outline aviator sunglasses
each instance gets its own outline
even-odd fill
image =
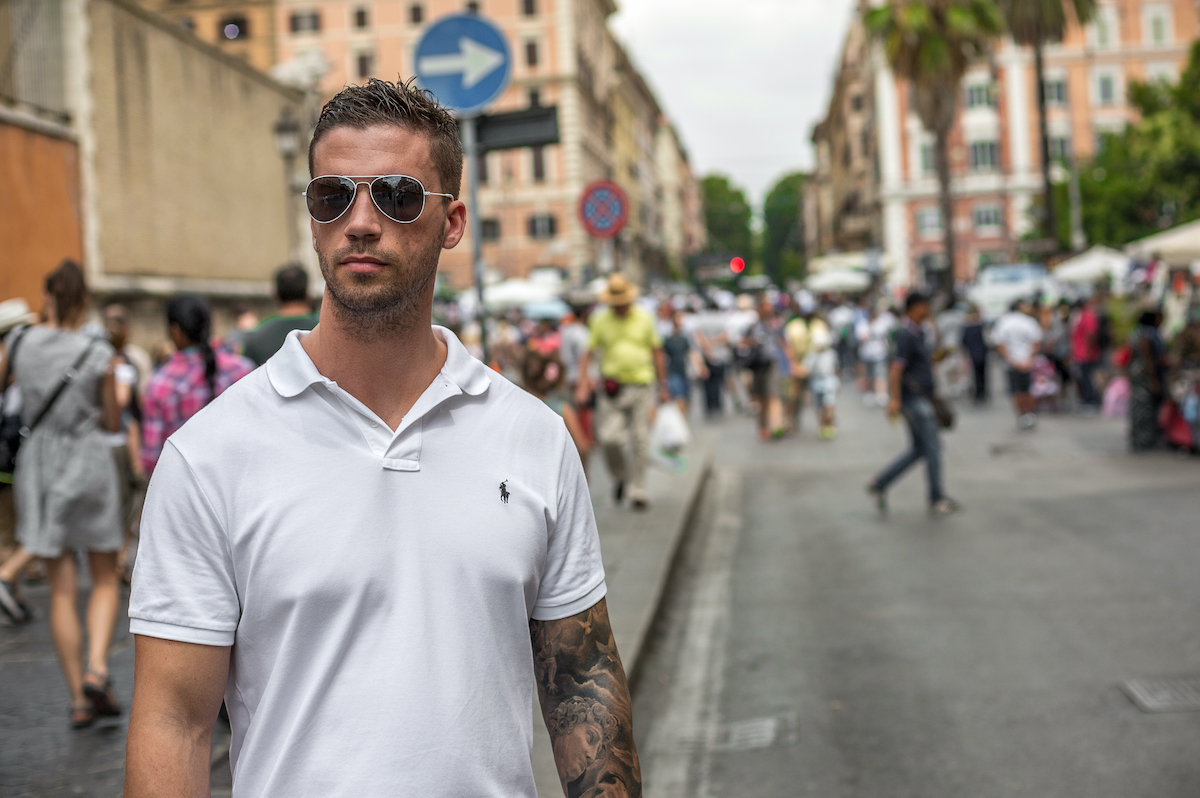
[[[375,176],[369,180],[358,179],[373,176],[349,176],[327,175],[311,179],[303,193],[309,214],[316,222],[324,224],[336,221],[353,205],[360,185],[368,186],[373,204],[380,212],[393,221],[405,224],[415,222],[423,211],[426,196],[438,196],[453,199],[453,195],[446,193],[428,192],[418,179],[404,175],[389,175]]]

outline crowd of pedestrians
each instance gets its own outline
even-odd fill
[[[898,307],[884,297],[847,298],[771,289],[739,296],[720,289],[657,290],[646,295],[622,274],[612,274],[598,293],[569,292],[559,312],[504,315],[491,322],[492,368],[506,374],[562,418],[586,473],[595,449],[612,476],[612,500],[638,511],[648,508],[647,469],[660,442],[656,427],[669,404],[673,418],[751,416],[764,444],[802,434],[807,423],[820,441],[837,439],[837,402],[853,384],[863,403],[907,424],[911,445],[867,484],[868,494],[885,511],[888,489],[912,467],[924,460],[930,512],[941,516],[961,509],[945,490],[941,435],[955,420],[943,393],[955,395],[949,362],[973,384],[962,389],[977,405],[992,401],[991,371],[998,357],[1020,431],[1035,430],[1039,413],[1074,409],[1092,415],[1105,408],[1128,416],[1131,448],[1152,449],[1171,439],[1172,424],[1189,429],[1192,449],[1200,438],[1200,307],[1189,305],[1173,335],[1165,336],[1163,310],[1142,305],[1128,334],[1117,335],[1119,324],[1101,292],[1075,303],[1043,304],[1024,297],[990,325],[973,305],[936,314],[929,298],[913,290]],[[260,324],[248,309],[237,310],[231,331],[215,336],[211,307],[198,295],[177,296],[167,304],[163,331],[171,346],[153,358],[129,341],[130,319],[125,307],[110,304],[90,323],[89,293],[80,266],[68,260],[46,278],[43,311],[34,315],[21,299],[0,303],[5,395],[0,430],[0,472],[6,447],[19,450],[0,489],[0,608],[10,624],[26,623],[33,615],[20,593],[21,577],[49,581],[50,626],[70,698],[70,722],[79,729],[122,709],[108,676],[108,650],[118,610],[120,581],[130,579],[128,553],[135,548],[141,502],[167,439],[216,397],[273,356],[293,330],[311,330],[317,323],[304,269],[289,265],[276,275],[277,314]],[[80,567],[86,567],[92,587],[82,619],[76,609]],[[455,328],[478,356],[478,332]]]
[[[12,626],[32,621],[34,613],[21,594],[22,581],[47,580],[50,591],[49,625],[70,698],[69,721],[76,728],[87,728],[99,717],[123,712],[108,673],[109,649],[119,610],[121,581],[131,580],[130,554],[134,547],[144,493],[167,440],[183,424],[280,347],[287,330],[309,328],[317,323],[307,296],[307,274],[296,265],[282,269],[275,280],[281,313],[261,325],[247,324],[223,338],[214,335],[211,305],[199,295],[179,295],[167,303],[163,331],[170,345],[157,364],[145,350],[130,343],[130,315],[121,304],[107,305],[93,322],[90,295],[81,266],[68,259],[46,277],[42,313],[32,313],[24,299],[0,303],[0,330],[4,335],[4,355],[0,363],[4,389],[0,460],[8,459],[0,493],[0,615]],[[82,620],[76,610],[81,571],[85,567],[92,586]]]

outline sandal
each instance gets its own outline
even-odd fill
[[[94,722],[96,717],[95,708],[89,703],[78,705],[72,705],[69,711],[69,715],[72,728],[78,730],[90,727]]]
[[[121,716],[122,711],[111,682],[111,677],[102,677],[90,670],[85,677],[83,689],[85,695],[91,703],[96,715],[110,717]]]

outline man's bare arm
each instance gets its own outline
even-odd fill
[[[632,732],[631,698],[612,632],[604,599],[587,611],[559,621],[530,621],[539,697],[552,744],[559,774],[566,798],[587,798],[610,796],[638,798],[642,795],[640,769]]]
[[[135,687],[129,727],[124,798],[209,798],[210,751],[213,728],[219,711],[228,676],[231,648],[190,644],[137,635],[135,662]]]

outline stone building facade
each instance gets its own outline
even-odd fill
[[[0,285],[40,307],[40,279],[65,256],[81,258],[98,302],[117,300],[133,305],[143,339],[162,340],[162,308],[167,296],[193,290],[226,304],[239,299],[268,304],[271,274],[290,257],[289,243],[298,233],[299,216],[289,199],[283,161],[276,150],[272,126],[284,108],[298,114],[302,97],[244,63],[202,42],[178,26],[126,0],[35,0],[34,8],[46,17],[36,45],[22,50],[16,72],[55,76],[42,81],[56,86],[10,102],[0,115],[0,157],[14,167],[0,172],[0,181],[12,184],[0,194],[23,197],[4,221],[6,250],[24,255],[0,264]],[[44,107],[52,97],[62,98],[58,107]]]
[[[931,137],[910,107],[908,85],[891,72],[878,48],[863,39],[858,16],[851,27],[830,113],[814,134],[819,176],[805,195],[809,253],[842,250],[837,234],[861,224],[836,198],[859,186],[853,171],[838,178],[838,161],[863,130],[870,130],[878,163],[876,183],[881,243],[894,266],[892,281],[899,285],[930,282],[943,265],[942,220],[938,205]],[[1037,84],[1032,51],[1000,40],[991,59],[973,66],[962,82],[958,117],[950,139],[950,159],[953,176],[954,216],[949,220],[957,240],[954,274],[959,282],[972,280],[982,265],[1040,258],[1020,242],[1041,223],[1034,216],[1036,199],[1042,192],[1042,161],[1037,106]],[[1130,81],[1177,78],[1200,31],[1200,17],[1195,0],[1100,0],[1097,17],[1085,27],[1072,22],[1063,41],[1046,49],[1046,86],[1052,177],[1062,177],[1054,162],[1085,161],[1097,151],[1105,134],[1121,130],[1137,116],[1126,98]],[[873,101],[862,114],[849,113],[839,99],[845,88],[870,82]],[[868,76],[858,64],[868,64]]]

